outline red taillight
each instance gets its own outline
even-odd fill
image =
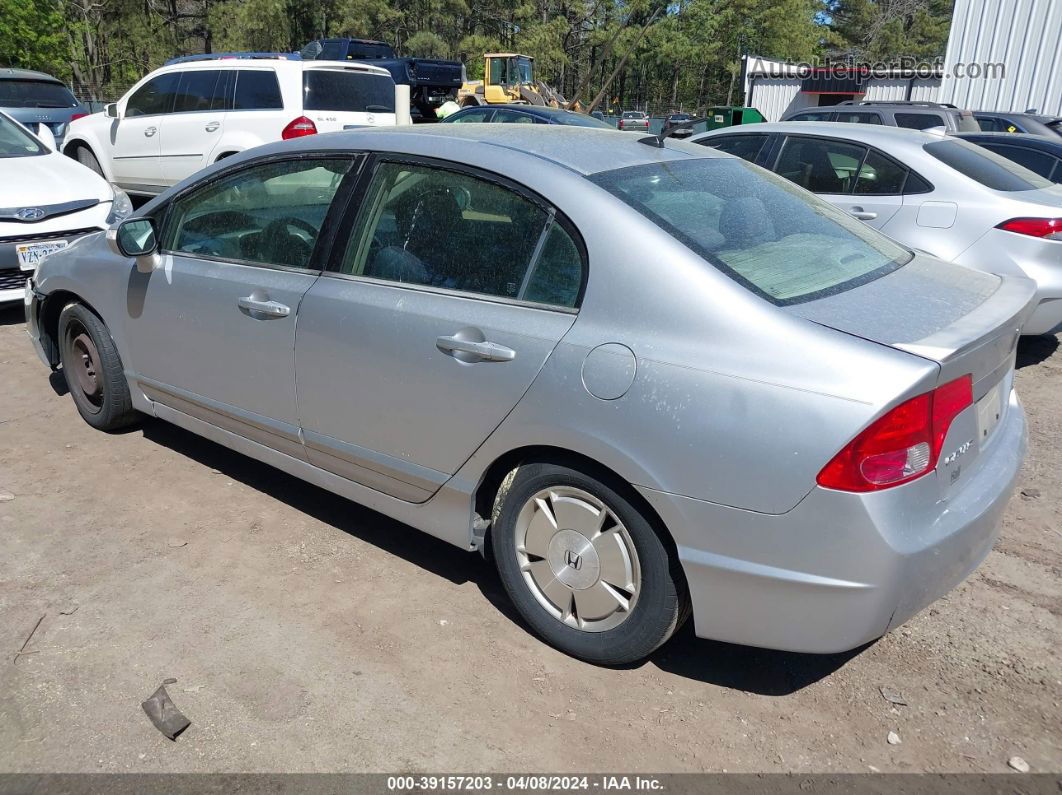
[[[847,491],[863,492],[884,489],[910,481],[934,469],[950,425],[957,415],[973,403],[971,375],[966,375],[902,403],[874,422],[847,445],[820,471],[817,481],[823,487]]]
[[[83,113],[75,113],[71,115],[70,122],[76,121],[78,119],[86,117],[89,114]]]
[[[312,135],[317,133],[317,128],[312,120],[304,116],[300,116],[289,123],[282,131],[282,139],[286,140],[303,136]]]
[[[1015,218],[999,224],[996,228],[1029,236],[1054,240],[1062,240],[1062,219],[1034,218]]]

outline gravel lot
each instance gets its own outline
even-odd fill
[[[496,575],[482,560],[169,425],[152,421],[119,436],[95,432],[80,420],[69,397],[59,396],[24,335],[20,308],[0,311],[0,641],[0,772],[331,771],[853,771],[1006,772],[1008,758],[1020,755],[1035,772],[1062,772],[1062,405],[1062,355],[1057,338],[1022,342],[1018,386],[1030,418],[1031,454],[995,550],[969,581],[898,631],[860,651],[827,657],[779,653],[699,640],[687,629],[646,663],[620,671],[595,668],[558,654],[529,634],[507,603]],[[173,743],[154,730],[139,706],[167,676],[178,678],[168,691],[193,725]],[[907,706],[892,705],[879,690],[899,693]],[[43,615],[23,654],[15,655]]]

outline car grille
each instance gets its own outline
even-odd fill
[[[4,291],[14,289],[20,289],[24,287],[29,274],[18,270],[0,270],[0,291]]]
[[[16,243],[31,242],[37,240],[65,239],[102,231],[102,230],[96,227],[85,228],[72,230],[59,230],[25,235],[21,234],[16,236],[0,237],[0,243]]]

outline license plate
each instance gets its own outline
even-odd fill
[[[977,408],[979,437],[982,442],[986,440],[995,429],[999,422],[1002,414],[1002,396],[1003,384],[999,383],[977,402]]]
[[[46,256],[68,246],[68,241],[62,240],[44,241],[28,244],[20,244],[16,246],[17,257],[20,270],[27,271],[34,270]]]

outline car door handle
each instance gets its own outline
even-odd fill
[[[153,126],[144,129],[144,134],[146,137],[150,137],[154,136],[157,132],[157,127]]]
[[[213,132],[220,128],[220,122],[213,121],[208,123],[204,128],[206,132]]]
[[[856,219],[864,221],[868,221],[876,219],[879,215],[875,212],[866,211],[861,207],[851,207],[850,214]]]
[[[237,304],[240,308],[250,312],[271,317],[286,317],[290,315],[290,308],[276,301],[270,300],[260,300],[252,296],[238,298]]]
[[[488,341],[471,341],[452,336],[439,336],[436,341],[437,347],[444,351],[468,353],[482,361],[504,362],[511,361],[515,358],[515,351],[507,347]]]

